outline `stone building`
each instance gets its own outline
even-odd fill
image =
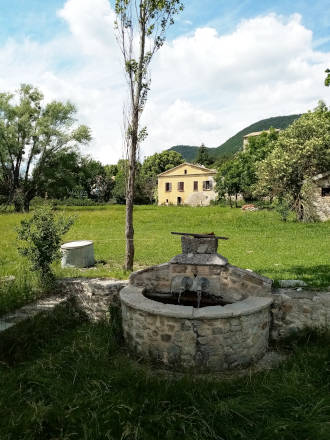
[[[255,137],[259,136],[263,133],[270,133],[270,128],[269,130],[265,130],[261,131],[248,133],[248,134],[243,137],[243,151],[245,151],[249,143],[249,138],[251,137]],[[279,129],[275,129],[276,132],[278,132],[281,130]]]
[[[330,170],[328,172],[314,176],[312,180],[314,184],[314,189],[313,193],[314,197],[314,202],[313,202],[315,209],[317,215],[321,221],[326,221],[330,219]]]
[[[188,163],[184,163],[158,175],[158,205],[167,205],[171,204],[176,205],[180,205],[184,204],[194,206],[205,206],[209,205],[211,200],[215,200],[216,196],[215,188],[215,182],[216,170],[207,168],[200,165]]]

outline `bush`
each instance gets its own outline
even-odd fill
[[[42,286],[48,289],[53,284],[55,277],[51,269],[51,265],[54,261],[59,260],[61,256],[60,249],[61,236],[67,232],[74,222],[73,217],[55,216],[50,205],[45,204],[36,208],[32,217],[28,220],[21,221],[21,226],[17,229],[18,235],[18,239],[24,241],[18,245],[18,252],[30,260],[32,270],[38,272]]]

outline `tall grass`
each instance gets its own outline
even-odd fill
[[[120,346],[114,341],[111,326],[104,322],[92,326],[70,303],[59,307],[51,319],[46,315],[11,329],[0,335],[0,420],[0,440],[64,439],[191,440],[274,440],[328,440],[330,436],[330,366],[329,335],[305,335],[297,343],[288,342],[284,348],[291,354],[286,362],[275,370],[254,374],[249,374],[239,378],[225,378],[221,375],[184,376],[155,369],[130,357],[125,348]]]

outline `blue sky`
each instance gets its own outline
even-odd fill
[[[233,0],[229,1],[219,0],[190,0],[185,2],[185,10],[177,21],[177,25],[172,28],[169,34],[173,37],[183,33],[190,32],[197,26],[213,26],[220,32],[231,32],[240,20],[254,17],[261,14],[267,14],[271,12],[281,15],[301,14],[303,25],[312,30],[315,37],[315,41],[319,48],[325,50],[330,48],[330,9],[328,0]],[[67,25],[56,15],[56,11],[63,7],[65,0],[0,0],[1,7],[0,24],[0,43],[9,38],[20,38],[29,37],[41,41],[53,38],[54,34],[67,31]]]
[[[239,130],[250,124],[266,117],[303,112],[316,106],[318,99],[330,102],[329,90],[323,86],[325,68],[330,66],[330,9],[328,0],[263,0],[186,0],[185,9],[168,32],[167,43],[155,57],[152,67],[152,88],[143,118],[149,129],[149,136],[142,148],[141,155],[145,156],[177,144],[217,146]],[[41,88],[47,99],[69,99],[78,105],[78,119],[92,127],[94,140],[88,152],[105,163],[114,163],[122,156],[121,125],[122,107],[126,92],[120,57],[113,34],[113,13],[108,0],[0,0],[0,90],[15,90],[21,82],[29,82]]]

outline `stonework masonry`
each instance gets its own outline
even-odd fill
[[[330,329],[330,290],[325,292],[291,289],[274,289],[267,298],[260,298],[260,300],[272,302],[269,315],[268,308],[255,309],[253,313],[248,313],[252,306],[251,300],[259,300],[258,295],[224,307],[221,321],[217,315],[217,307],[213,307],[214,311],[213,316],[206,318],[202,309],[192,309],[192,307],[183,307],[185,314],[189,308],[189,314],[180,321],[177,312],[171,312],[169,317],[157,316],[148,309],[139,310],[133,321],[133,307],[129,300],[122,308],[123,316],[127,317],[124,331],[131,346],[134,337],[138,343],[134,349],[137,353],[145,349],[150,358],[161,360],[168,364],[180,362],[189,369],[197,366],[214,369],[215,361],[220,368],[234,367],[237,363],[244,363],[261,356],[266,351],[268,336],[274,340],[280,340],[304,329]],[[32,317],[41,312],[51,312],[55,306],[65,300],[71,295],[76,297],[80,306],[88,315],[93,322],[107,318],[110,304],[120,306],[119,292],[128,285],[128,281],[101,279],[74,278],[59,280],[58,285],[58,295],[47,297],[1,317],[0,322],[0,331],[4,331],[22,320]],[[162,281],[166,282],[166,263],[158,274]],[[144,277],[145,272],[139,271],[131,276],[136,281]],[[222,347],[223,355],[215,360],[216,347]],[[240,309],[240,317],[235,316],[235,307]],[[152,301],[160,310],[163,305]],[[240,359],[232,352],[240,352]],[[175,306],[167,305],[168,308],[179,309]],[[175,347],[181,343],[181,348]],[[246,275],[245,270],[242,277]]]
[[[212,294],[217,295],[221,294],[226,301],[238,301],[244,298],[246,295],[259,297],[271,295],[272,283],[268,278],[259,275],[254,272],[241,269],[227,263],[225,266],[207,265],[196,264],[196,265],[166,263],[156,266],[154,266],[132,273],[129,279],[130,284],[139,287],[144,287],[148,293],[156,290],[161,293],[169,292],[171,287],[171,280],[173,276],[191,276],[197,272],[203,276],[207,276],[210,281],[212,290]]]
[[[96,321],[107,318],[109,314],[109,309],[110,305],[120,306],[119,293],[122,289],[128,285],[128,280],[98,279],[73,278],[71,279],[63,279],[58,281],[58,289],[63,294],[69,294],[74,296],[80,309],[86,313],[91,321]]]
[[[121,293],[124,337],[131,349],[139,355],[178,369],[198,369],[198,371],[220,371],[250,364],[261,358],[266,352],[268,345],[270,316],[269,312],[270,298],[249,298],[244,301],[231,305],[199,309],[185,306],[178,307],[147,300],[142,294],[142,289],[127,287]]]
[[[271,310],[272,321],[270,335],[271,339],[275,340],[279,340],[305,329],[326,329],[330,330],[330,291],[326,292],[319,292],[303,290],[298,291],[295,289],[276,289],[273,294],[273,304]]]
[[[109,309],[110,305],[120,306],[119,293],[121,289],[128,285],[128,281],[124,281],[108,279],[65,278],[57,281],[57,294],[42,298],[15,311],[6,314],[0,317],[0,332],[6,330],[20,322],[33,317],[42,312],[47,312],[51,313],[56,306],[65,301],[71,296],[75,297],[78,307],[88,315],[89,319],[93,322],[103,319],[106,319],[109,315]]]

